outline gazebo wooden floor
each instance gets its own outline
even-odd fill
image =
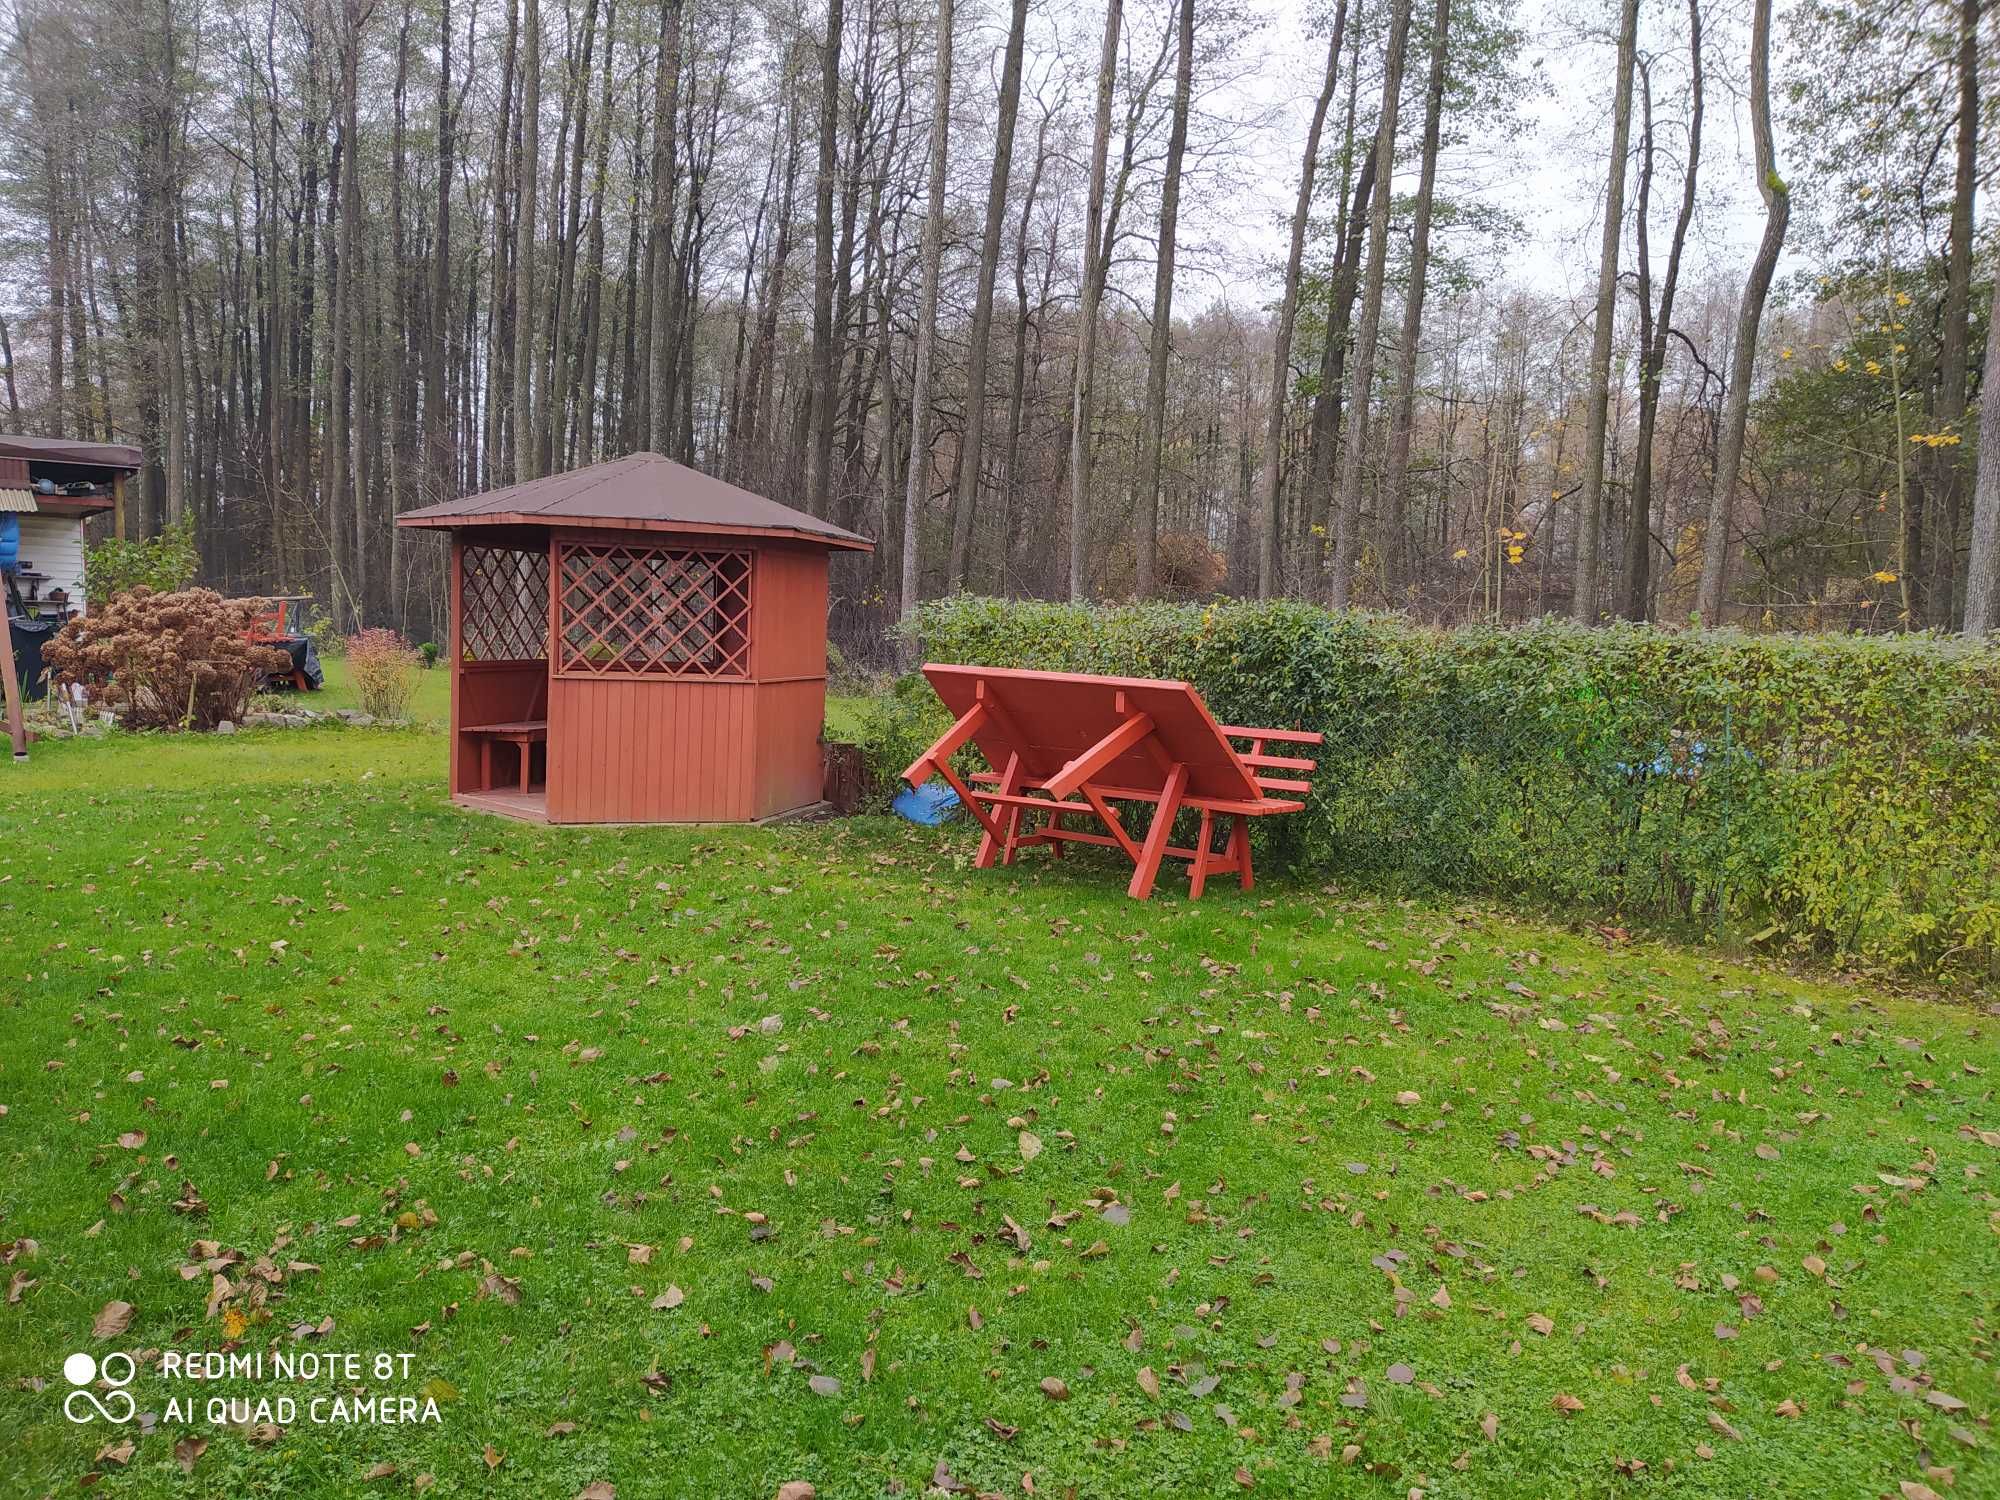
[[[469,810],[497,815],[535,824],[548,825],[546,787],[537,786],[533,791],[524,794],[516,788],[496,788],[485,792],[473,791],[455,793],[451,799],[454,805]],[[832,803],[822,800],[802,807],[752,821],[748,826],[762,827],[795,821],[808,821],[834,815]],[[600,828],[663,826],[649,823],[610,822],[585,825]],[[684,827],[727,827],[733,824],[699,821],[670,825]]]
[[[490,813],[539,824],[548,824],[546,789],[540,786],[525,794],[516,788],[500,787],[485,791],[468,791],[455,794],[452,799],[455,804],[468,809]]]

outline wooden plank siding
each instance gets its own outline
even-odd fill
[[[807,806],[821,799],[823,776],[821,733],[824,721],[825,682],[823,677],[759,685],[755,750],[755,817],[765,817]]]
[[[750,747],[755,737],[758,689],[752,684],[653,679],[615,681],[557,678],[551,686],[548,750],[550,773],[548,811],[551,822],[627,822],[746,821],[756,817]]]

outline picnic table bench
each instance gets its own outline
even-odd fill
[[[1190,899],[1199,899],[1210,874],[1236,873],[1244,890],[1254,888],[1248,828],[1250,818],[1301,811],[1317,761],[1266,747],[1316,747],[1324,737],[1309,731],[1220,725],[1191,685],[1182,682],[929,663],[922,671],[956,721],[902,775],[913,788],[937,774],[953,789],[984,830],[976,865],[1011,864],[1019,848],[1046,844],[1056,858],[1070,841],[1118,848],[1135,863],[1127,894],[1146,900],[1167,857],[1188,861]],[[1127,830],[1113,803],[1152,803],[1154,817],[1142,837]],[[1170,843],[1176,816],[1185,808],[1199,813],[1199,830],[1192,848]],[[990,768],[962,778],[949,762],[968,743],[980,752]],[[1229,829],[1222,851],[1212,848],[1218,823]],[[1068,826],[1071,818],[1090,819],[1098,828]]]

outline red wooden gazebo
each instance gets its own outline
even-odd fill
[[[821,798],[829,555],[835,550],[873,550],[865,538],[648,452],[404,513],[398,525],[450,531],[451,794],[462,805],[550,823],[756,821],[810,806]]]

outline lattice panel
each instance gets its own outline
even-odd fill
[[[467,544],[462,552],[461,637],[464,661],[530,661],[546,659],[549,598],[548,560],[545,552]]]
[[[749,675],[750,554],[624,545],[576,545],[562,547],[558,622],[559,670],[568,673],[732,677]]]

